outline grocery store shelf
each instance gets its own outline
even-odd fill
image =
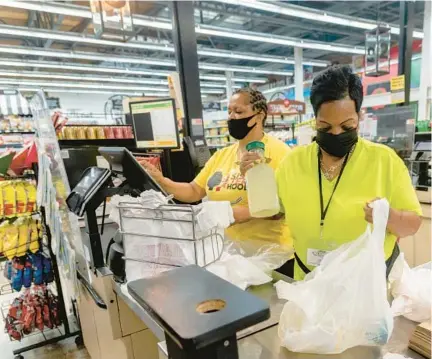
[[[208,135],[204,136],[209,139],[214,138],[224,138],[229,136],[229,134],[224,134],[226,135],[219,135],[207,136]]]
[[[224,128],[228,128],[228,125],[222,125],[224,126],[220,125],[222,126],[213,126],[205,127],[205,130],[216,129]]]
[[[91,146],[107,146],[126,147],[130,148],[132,147],[136,147],[134,139],[86,139],[82,140],[58,140],[60,147],[70,147]]]
[[[432,132],[415,132],[415,135],[431,135],[432,133]]]
[[[16,131],[10,130],[12,131],[0,131],[0,135],[18,135],[31,134],[35,134],[35,132],[33,131]]]

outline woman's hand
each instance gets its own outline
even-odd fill
[[[150,175],[157,183],[161,184],[164,179],[164,177],[161,171],[153,165],[148,162],[145,158],[137,158],[137,160],[140,164]]]
[[[232,208],[235,221],[235,223],[243,223],[249,221],[251,218],[250,211],[249,213],[249,208],[246,206],[236,206]]]
[[[261,157],[259,154],[252,152],[246,152],[242,157],[240,163],[240,171],[243,176],[245,175],[247,171],[256,165],[263,162],[268,163],[272,160],[266,159]]]
[[[387,226],[387,231],[393,234],[399,238],[403,238],[408,236],[413,235],[417,232],[420,227],[422,221],[420,216],[413,212],[393,209],[394,208],[390,208]],[[367,202],[364,208],[365,218],[367,222],[373,224],[373,209],[368,205],[381,198],[376,198],[368,202]]]
[[[372,200],[368,201],[365,205],[364,210],[365,216],[365,220],[369,223],[373,224],[373,209],[370,205],[381,198],[377,197]],[[391,213],[391,210],[390,211]]]

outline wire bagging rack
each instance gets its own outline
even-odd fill
[[[205,267],[221,258],[223,250],[224,230],[215,225],[210,227],[204,225],[199,221],[201,208],[197,206],[187,205],[175,205],[171,204],[161,205],[156,208],[148,208],[138,202],[118,202],[120,232],[122,233],[126,264],[126,273],[129,281],[131,278],[131,272],[133,277],[138,277],[137,269],[141,271],[141,276],[153,276],[155,270],[163,270],[190,265]],[[145,264],[138,269],[138,265],[134,265],[130,262]]]

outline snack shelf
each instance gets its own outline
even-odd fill
[[[90,146],[114,146],[132,148],[130,147],[135,147],[135,143],[134,139],[85,139],[83,140],[58,140],[60,147],[67,147]]]

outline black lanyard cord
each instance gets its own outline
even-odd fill
[[[319,149],[318,151],[318,175],[319,179],[320,199],[320,205],[321,215],[320,224],[321,228],[324,224],[324,221],[334,194],[335,193],[338,186],[343,173],[347,163],[350,156],[350,153],[347,154],[342,165],[341,170],[336,181],[335,185],[331,194],[328,202],[325,208],[324,207],[323,192],[322,185],[321,164],[320,166],[321,158],[322,155]]]

